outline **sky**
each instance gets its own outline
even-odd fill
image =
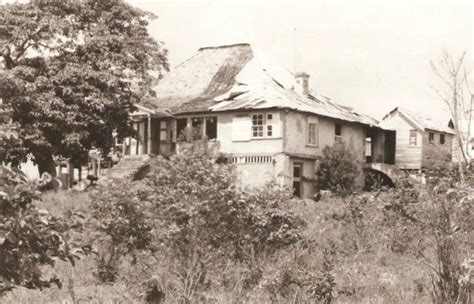
[[[158,18],[149,25],[151,36],[164,43],[169,52],[169,61],[172,67],[190,57],[201,47],[247,42],[292,71],[304,71],[310,74],[310,87],[335,101],[352,107],[379,119],[386,113],[397,106],[430,113],[434,116],[442,115],[445,106],[431,87],[440,85],[430,66],[430,60],[439,60],[444,49],[456,57],[464,51],[468,52],[467,64],[472,65],[474,7],[470,0],[434,0],[388,1],[376,0],[354,1],[333,0],[293,1],[174,1],[126,0],[132,5],[156,14]]]

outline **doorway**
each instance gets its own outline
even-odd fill
[[[294,163],[293,166],[293,193],[295,197],[301,198],[302,196],[302,174],[303,164],[301,163]]]
[[[395,164],[396,146],[396,132],[394,131],[385,131],[385,149],[384,154],[385,156],[384,163],[389,164]]]

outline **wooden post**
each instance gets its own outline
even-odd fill
[[[92,160],[92,167],[93,175],[96,176],[97,176],[97,167],[96,160],[94,157]]]
[[[100,156],[97,160],[98,164],[97,165],[98,170],[97,171],[97,175],[95,176],[100,177],[101,175],[101,159]]]
[[[152,115],[148,114],[148,128],[147,149],[147,154],[151,154],[152,144],[151,139],[152,141],[151,130],[151,116]]]
[[[70,160],[67,160],[66,164],[67,170],[67,188],[71,188],[73,186],[74,176],[74,166],[71,165]]]
[[[124,138],[122,144],[122,156],[123,158],[126,154],[126,152],[127,142],[128,138]]]
[[[205,139],[206,137],[206,133],[207,129],[205,128],[207,128],[206,123],[206,119],[204,116],[202,119],[202,126],[201,126],[202,128],[201,133],[202,131],[201,138],[201,139]]]

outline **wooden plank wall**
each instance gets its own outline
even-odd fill
[[[398,112],[394,112],[384,119],[382,123],[383,127],[384,127],[396,130],[396,146],[395,165],[401,169],[420,169],[422,161],[422,152],[423,132],[417,131],[417,146],[409,146],[409,142],[410,130],[416,130],[415,126],[410,123],[402,117]]]
[[[445,134],[445,143],[443,144],[440,143],[440,132],[429,130],[423,134],[423,148],[422,167],[427,168],[443,167],[448,166],[452,159],[453,134]],[[434,140],[430,142],[429,139],[429,132],[434,133]]]

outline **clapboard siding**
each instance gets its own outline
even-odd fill
[[[409,142],[410,130],[416,130],[416,127],[411,123],[406,120],[396,111],[385,117],[381,125],[385,128],[391,129],[396,131],[396,146],[395,165],[402,169],[420,169],[422,162],[422,154],[423,132],[417,131],[417,146],[409,146]]]
[[[450,163],[452,159],[453,134],[446,134],[431,130],[427,130],[423,135],[423,144],[422,167],[425,168],[444,167]],[[445,140],[444,144],[440,144],[440,138],[441,134],[445,134]],[[430,132],[434,134],[434,139],[430,143],[429,138],[429,134]]]

